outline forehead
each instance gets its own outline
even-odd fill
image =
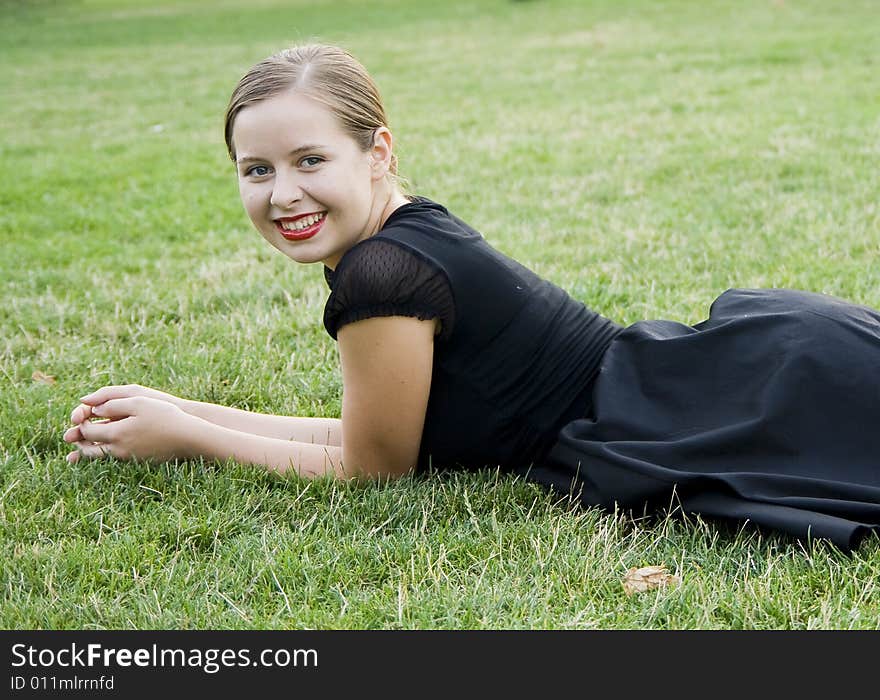
[[[271,151],[276,149],[291,150],[305,143],[322,144],[341,147],[347,142],[354,143],[353,139],[344,131],[339,121],[330,109],[316,100],[302,94],[289,91],[244,107],[236,116],[232,132],[233,143],[239,156],[255,155],[259,152]]]

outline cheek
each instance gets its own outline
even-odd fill
[[[240,198],[247,213],[252,217],[257,214],[262,207],[262,201],[263,197],[261,191],[244,183],[239,185]]]

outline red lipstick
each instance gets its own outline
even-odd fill
[[[284,217],[274,220],[274,224],[279,232],[286,240],[295,241],[301,241],[309,239],[318,233],[326,219],[326,212],[313,212],[292,217]],[[322,217],[317,221],[303,229],[286,229],[283,224],[297,221],[305,217],[318,215],[319,213]]]

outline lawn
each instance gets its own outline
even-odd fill
[[[78,397],[105,384],[139,382],[184,396],[268,413],[339,416],[341,387],[336,348],[320,323],[327,290],[320,265],[297,266],[274,251],[249,227],[223,141],[223,113],[233,85],[252,63],[291,44],[312,39],[343,44],[366,64],[383,90],[410,190],[444,203],[500,248],[620,324],[650,317],[699,322],[716,296],[729,287],[792,287],[824,292],[880,308],[880,40],[876,2],[572,0],[409,2],[403,0],[0,1],[0,246],[0,628],[308,628],[823,629],[880,627],[880,542],[874,537],[853,553],[690,517],[637,518],[567,506],[537,487],[493,471],[408,478],[386,485],[279,479],[242,465],[189,462],[149,466],[109,461],[69,464],[61,437]],[[628,596],[621,583],[627,568],[664,564],[681,585]]]

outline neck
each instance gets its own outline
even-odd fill
[[[385,202],[380,218],[379,229],[383,227],[388,218],[395,210],[404,205],[410,203],[408,199],[397,188],[392,186],[391,190]]]
[[[397,187],[389,183],[387,190],[376,196],[370,218],[371,223],[358,240],[364,240],[374,235],[380,231],[391,214],[400,207],[410,202]],[[323,264],[334,271],[341,255],[323,260]]]

